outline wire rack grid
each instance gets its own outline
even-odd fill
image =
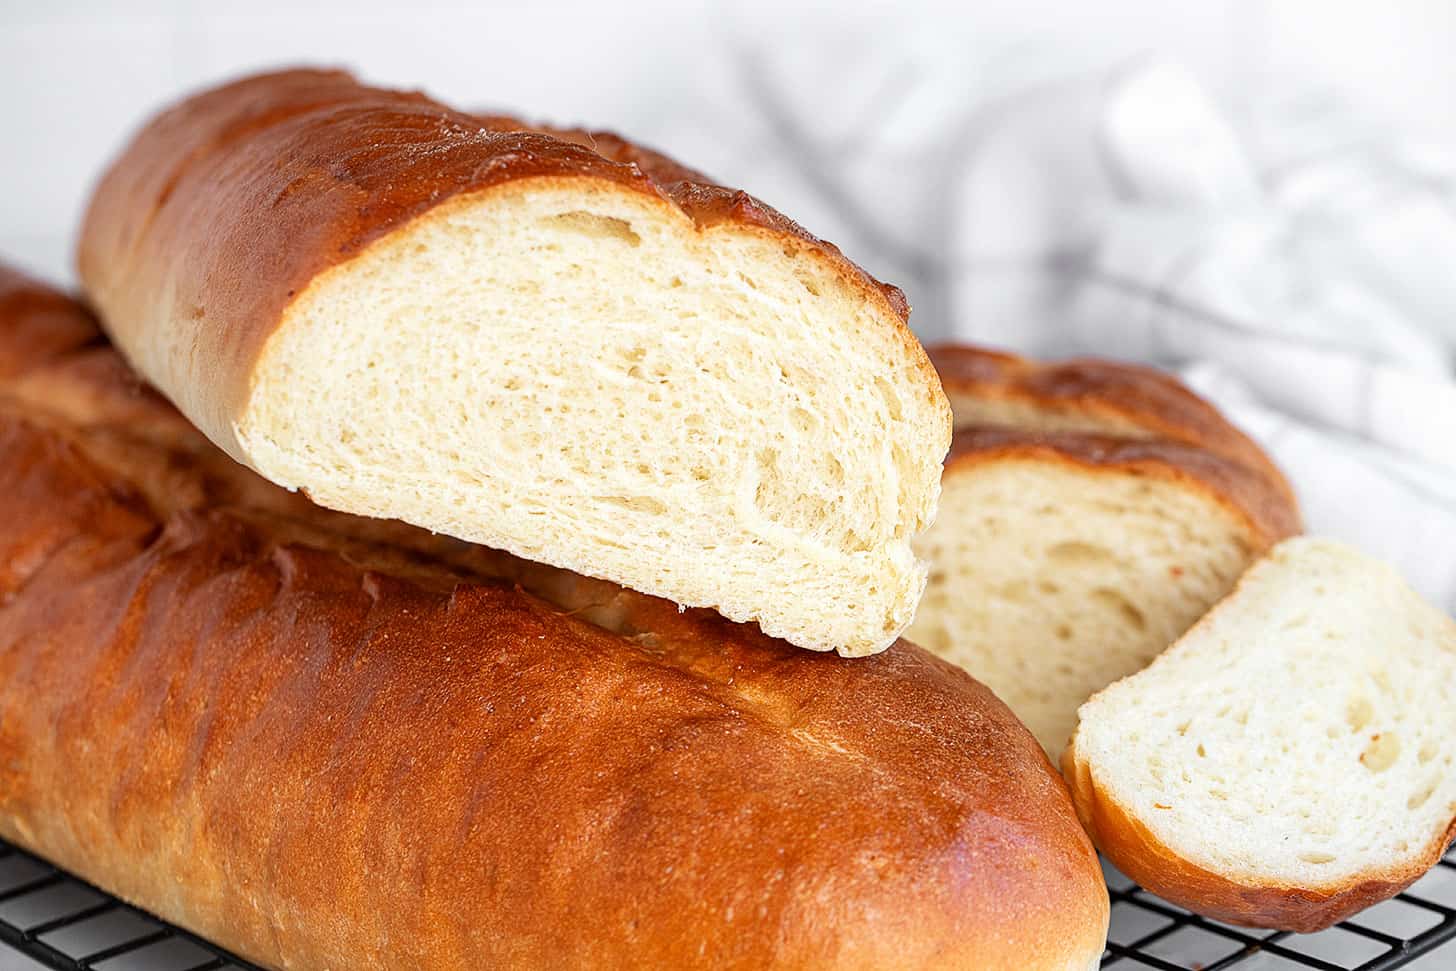
[[[1456,853],[1451,853],[1407,891],[1323,932],[1304,935],[1237,927],[1195,915],[1145,891],[1111,867],[1105,865],[1112,905],[1112,924],[1102,968],[1117,971],[1230,971],[1299,971],[1392,971],[1396,968],[1456,970]]]

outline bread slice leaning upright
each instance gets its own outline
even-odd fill
[[[1386,565],[1333,541],[1303,538],[1286,540],[1250,570],[1234,591],[1150,667],[1105,689],[1081,708],[1079,726],[1062,762],[1080,814],[1099,848],[1128,875],[1176,904],[1228,922],[1298,931],[1318,930],[1406,887],[1438,860],[1456,832],[1456,623],[1421,599]]]
[[[1045,364],[965,346],[931,350],[955,412],[957,431],[945,467],[939,517],[915,546],[932,564],[929,587],[907,636],[970,671],[1007,701],[1056,760],[1075,726],[1077,706],[1109,683],[1143,668],[1231,588],[1244,569],[1270,545],[1299,529],[1299,515],[1287,483],[1256,446],[1177,381],[1144,368],[1098,361]]]
[[[465,114],[415,94],[368,88],[342,72],[297,70],[248,78],[192,97],[150,121],[102,178],[79,242],[79,273],[111,336],[132,363],[224,450],[270,479],[337,510],[404,521],[747,621],[801,646],[859,656],[886,648],[909,622],[925,581],[909,542],[932,519],[950,430],[949,410],[932,367],[907,326],[904,298],[759,201],[617,137]]]

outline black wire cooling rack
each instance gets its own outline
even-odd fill
[[[1456,970],[1456,943],[1441,947],[1456,938],[1456,860],[1450,856],[1407,892],[1329,930],[1313,935],[1252,931],[1200,918],[1145,892],[1110,867],[1107,872],[1112,902],[1111,932],[1103,967],[1124,971],[1225,971],[1236,968],[1240,971],[1387,971],[1408,966],[1414,971]],[[258,969],[197,938],[127,905],[0,840],[0,969],[48,968],[57,971],[254,971]],[[5,946],[31,960],[6,963]]]
[[[1112,902],[1111,930],[1102,968],[1118,971],[1229,971],[1294,971],[1311,968],[1320,971],[1390,971],[1399,967],[1420,971],[1456,971],[1456,943],[1446,944],[1456,938],[1456,852],[1450,854],[1406,892],[1370,908],[1328,930],[1308,935],[1240,928],[1194,915],[1145,891],[1109,866],[1104,866]]]
[[[124,904],[101,891],[0,840],[0,970],[46,968],[63,971],[258,971],[255,967],[198,938]],[[15,951],[30,959],[30,963],[11,960]]]

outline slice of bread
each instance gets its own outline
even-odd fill
[[[291,71],[251,78],[196,95],[148,123],[98,185],[79,244],[80,275],[117,346],[215,442],[266,477],[334,509],[403,521],[746,621],[801,646],[859,656],[886,648],[910,621],[926,575],[909,542],[932,519],[950,433],[950,410],[926,356],[907,326],[904,297],[763,203],[620,138],[456,112],[421,95],[370,88],[339,72]]]
[[[1128,875],[1174,903],[1227,922],[1305,932],[1325,927],[1408,886],[1438,860],[1456,833],[1456,623],[1420,599],[1390,567],[1331,540],[1301,538],[1284,541],[1249,571],[1234,591],[1150,667],[1105,689],[1081,708],[1079,726],[1062,762],[1082,818],[1099,847]]]
[[[908,637],[972,672],[1007,701],[1056,760],[1076,724],[1076,708],[1098,689],[1145,666],[1233,586],[1247,565],[1274,542],[1298,530],[1298,514],[1287,484],[1255,446],[1176,382],[1140,368],[1090,362],[1041,366],[1016,358],[964,348],[932,350],[952,401],[959,427],[945,468],[939,517],[915,546],[933,564],[929,584]]]

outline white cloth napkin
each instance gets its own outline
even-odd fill
[[[855,62],[861,105],[817,113],[797,93],[826,79],[795,78],[793,65],[753,64],[748,87],[770,129],[765,167],[798,168],[842,232],[847,250],[911,292],[917,330],[930,339],[956,338],[1053,358],[1088,354],[1173,368],[1271,452],[1294,481],[1310,531],[1346,539],[1394,563],[1423,594],[1456,613],[1456,151],[1423,145],[1309,96],[1235,112],[1215,102],[1185,70],[1150,58],[1068,76],[945,75],[906,81],[872,60]],[[845,136],[853,118],[860,136]]]

